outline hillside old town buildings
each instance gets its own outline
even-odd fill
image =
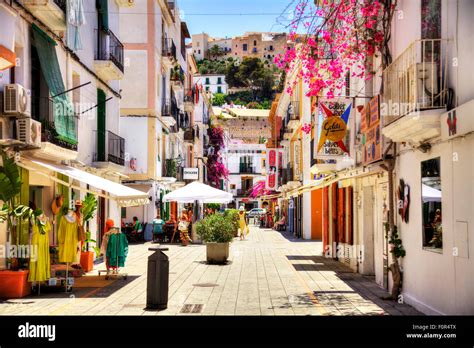
[[[230,93],[223,74],[199,75],[198,62],[208,57],[213,45],[221,48],[220,59],[258,57],[269,66],[290,47],[286,33],[249,32],[235,38],[212,38],[207,33],[194,34],[179,14],[179,3],[174,0],[101,0],[80,2],[84,6],[71,6],[72,2],[61,0],[0,1],[0,145],[20,167],[21,191],[17,201],[43,210],[46,215],[57,217],[53,207],[62,196],[61,207],[67,210],[91,192],[98,198],[97,216],[87,225],[93,239],[100,245],[108,218],[127,226],[136,218],[149,224],[158,216],[164,220],[176,218],[184,205],[164,201],[163,196],[194,181],[208,183],[209,130],[213,124],[223,128],[222,162],[229,172],[219,187],[233,194],[233,202],[220,208],[261,208],[266,219],[254,224],[271,229],[276,222],[291,241],[320,240],[324,257],[338,261],[357,273],[372,277],[379,288],[390,291],[393,283],[390,267],[393,261],[391,250],[396,246],[387,235],[391,214],[406,255],[399,259],[402,275],[399,302],[409,304],[422,313],[434,315],[474,314],[474,195],[474,69],[470,66],[474,52],[474,0],[397,0],[397,10],[404,15],[394,17],[390,31],[391,64],[382,69],[381,56],[374,55],[364,62],[366,77],[346,76],[346,85],[332,97],[308,95],[310,88],[299,72],[306,68],[297,62],[285,75],[285,88],[276,93],[269,110],[252,109],[235,105],[212,106],[213,95]],[[6,223],[0,223],[0,245],[9,242]],[[6,270],[9,260],[0,254],[0,270]],[[28,243],[28,225],[20,225],[18,230],[25,231],[23,243]],[[53,223],[49,239],[55,244],[57,227]],[[191,177],[184,174],[191,169],[198,173]]]

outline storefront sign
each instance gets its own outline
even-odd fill
[[[350,154],[350,141],[351,137],[350,126],[352,119],[351,115],[352,111],[352,103],[350,99],[337,100],[339,101],[329,100],[320,100],[315,117],[317,124],[317,139],[319,140],[314,142],[314,158],[327,160],[332,159],[339,159]]]
[[[363,153],[363,164],[368,164],[380,160],[382,157],[381,125],[380,120],[380,110],[379,95],[370,100],[368,104],[364,108],[361,113],[361,129]]]
[[[198,180],[199,178],[199,168],[184,168],[183,173],[183,179],[186,180]]]
[[[267,152],[267,156],[266,160],[267,166],[266,185],[266,189],[269,190],[275,190],[277,189],[278,181],[278,173],[279,153],[279,149],[268,149]]]
[[[294,152],[294,167],[293,165],[294,171],[294,175],[297,181],[298,180],[299,180],[302,173],[301,168],[301,142],[302,141],[298,140],[294,142],[294,148],[293,146]]]

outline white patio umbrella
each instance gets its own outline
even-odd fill
[[[441,202],[441,191],[429,186],[425,184],[422,184],[422,194],[423,202]]]
[[[195,181],[181,188],[171,192],[167,194],[163,197],[163,202],[175,201],[179,203],[192,203],[198,201],[201,203],[227,203],[233,201],[233,194],[217,189],[199,182]]]

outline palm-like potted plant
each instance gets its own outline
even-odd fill
[[[80,263],[84,271],[87,272],[91,271],[93,268],[94,252],[98,258],[100,255],[100,249],[97,245],[97,241],[91,238],[91,233],[89,230],[89,222],[95,215],[97,208],[97,200],[93,194],[87,192],[87,194],[82,202],[82,206],[81,211],[83,221],[83,225],[86,230],[85,234],[86,238],[82,247]],[[94,251],[89,251],[90,246]]]
[[[0,163],[0,200],[3,204],[0,210],[0,223],[6,223],[7,227],[7,241],[14,244],[13,251],[19,251],[20,235],[19,227],[24,219],[30,219],[33,215],[33,210],[25,205],[19,204],[18,199],[21,189],[21,183],[19,170],[15,162],[12,158],[8,157],[6,153],[2,151],[1,156],[2,163]],[[28,270],[21,270],[20,260],[19,255],[14,255],[9,259],[8,270],[0,271],[0,298],[17,298],[26,296],[30,292],[30,288],[27,282]]]
[[[234,227],[232,219],[224,217],[222,214],[217,213],[209,216],[197,223],[197,233],[206,245],[206,252],[207,262],[213,264],[222,264],[226,262],[229,256],[229,243],[233,240],[234,234]]]

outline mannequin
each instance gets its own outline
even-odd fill
[[[30,260],[30,271],[28,277],[28,282],[40,282],[45,281],[50,278],[50,265],[49,242],[49,232],[51,228],[48,217],[42,213],[36,217],[33,227],[33,231],[31,243],[32,248],[36,248],[35,257]]]
[[[69,210],[67,214],[62,217],[59,225],[58,232],[59,254],[59,262],[70,263],[76,263],[77,261],[78,235],[78,227],[77,216],[73,210]]]

